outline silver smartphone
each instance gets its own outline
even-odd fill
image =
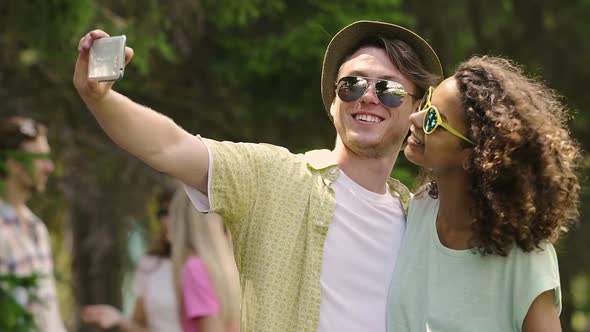
[[[89,56],[88,77],[100,81],[116,81],[123,78],[125,62],[125,52],[126,38],[125,34],[120,36],[106,37],[94,40],[90,50]]]

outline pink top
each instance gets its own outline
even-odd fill
[[[182,328],[184,332],[200,332],[195,319],[206,316],[214,315],[218,313],[220,309],[218,300],[206,267],[199,257],[195,256],[191,256],[186,262],[183,268],[182,275],[182,292],[184,307],[184,313],[182,321]]]

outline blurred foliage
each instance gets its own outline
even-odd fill
[[[170,116],[191,132],[215,139],[272,143],[284,146],[295,152],[316,148],[332,148],[336,132],[321,106],[320,75],[323,53],[330,39],[341,27],[358,19],[376,19],[404,25],[422,34],[438,53],[448,74],[452,73],[455,66],[473,54],[505,55],[524,65],[531,75],[539,75],[563,95],[572,112],[571,131],[584,149],[590,145],[589,114],[583,111],[590,99],[584,84],[590,80],[590,67],[585,64],[590,56],[590,0],[522,0],[477,1],[473,0],[429,1],[391,0],[353,0],[342,2],[315,0],[180,0],[174,1],[84,0],[0,1],[0,114],[15,113],[34,116],[49,123],[59,172],[54,177],[46,196],[35,198],[33,205],[50,227],[55,254],[61,255],[57,264],[61,293],[70,294],[74,301],[65,312],[72,329],[90,331],[77,322],[77,307],[83,304],[105,302],[119,305],[121,301],[119,289],[128,260],[125,256],[127,233],[135,220],[146,220],[148,204],[163,177],[116,148],[101,131],[74,91],[71,82],[78,40],[90,30],[100,27],[112,35],[125,34],[136,53],[123,80],[114,87],[139,102]],[[583,330],[589,311],[585,281],[590,276],[589,231],[584,222],[590,212],[588,204],[581,204],[582,222],[558,247],[562,281],[564,309],[562,315],[564,331]],[[401,154],[393,174],[410,186],[417,171]],[[580,172],[583,183],[582,203],[589,202],[590,187],[587,182],[590,160],[587,155]],[[72,248],[72,256],[65,258],[66,248]],[[71,262],[71,272],[64,267]]]
[[[40,303],[40,299],[35,295],[38,288],[38,280],[40,276],[36,274],[28,276],[18,276],[14,274],[0,274],[0,314],[0,331],[25,332],[31,332],[40,331],[31,312],[24,307],[17,299],[15,294],[19,293],[19,297],[25,297],[28,303]]]

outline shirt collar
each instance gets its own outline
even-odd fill
[[[0,199],[0,223],[9,224],[18,224],[19,222],[16,212],[12,206],[8,203]],[[26,218],[24,222],[35,224],[36,223],[41,222],[36,215],[27,209],[27,214]]]
[[[309,151],[304,154],[304,158],[309,166],[315,170],[325,170],[329,168],[330,170],[326,172],[323,172],[324,180],[325,184],[329,186],[336,178],[338,176],[339,170],[335,154],[330,150],[323,149],[319,150],[315,150]],[[405,212],[407,213],[412,194],[405,185],[404,185],[398,180],[390,177],[387,182],[393,196],[399,197]]]
[[[304,157],[307,162],[309,166],[316,170],[321,170],[333,166],[338,166],[337,161],[334,153],[330,150],[324,149],[319,150],[315,150],[309,151],[304,154]]]
[[[13,208],[7,203],[0,199],[0,223],[8,224],[12,224],[17,223],[17,219],[16,214]]]

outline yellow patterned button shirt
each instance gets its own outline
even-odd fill
[[[220,142],[203,139],[213,157],[213,170],[210,187],[211,210],[223,217],[232,235],[242,291],[241,331],[317,331],[321,300],[320,275],[325,237],[335,209],[335,193],[330,186],[340,172],[332,152],[328,150],[316,150],[303,154],[293,154],[285,148],[264,144]],[[405,186],[395,179],[389,179],[388,183],[393,193],[399,197],[406,211],[411,194]]]

